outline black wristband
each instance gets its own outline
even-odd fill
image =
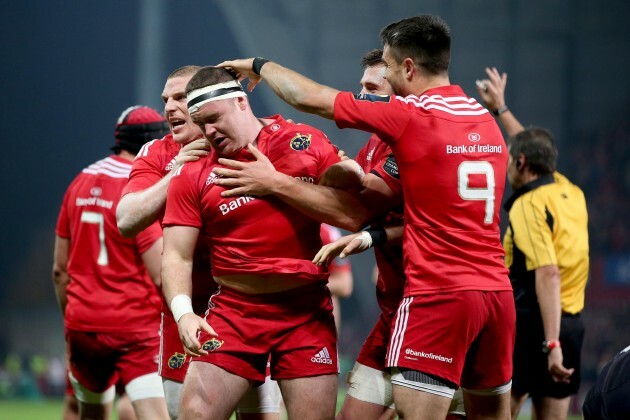
[[[257,57],[253,59],[252,70],[255,74],[260,75],[260,72],[263,65],[270,61],[270,60],[261,57]]]
[[[366,230],[370,235],[372,239],[372,246],[376,246],[385,244],[387,241],[387,234],[384,228],[382,227],[376,227],[378,228],[368,229]]]
[[[493,115],[497,116],[497,117],[504,113],[505,111],[506,113],[509,109],[505,104],[497,109],[492,111]]]

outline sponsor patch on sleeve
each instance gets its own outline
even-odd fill
[[[356,101],[357,100],[373,102],[390,102],[391,98],[389,95],[367,94],[355,94],[353,95]]]
[[[394,178],[396,179],[400,179],[399,172],[396,160],[395,159],[393,154],[390,154],[386,161],[385,162],[382,167],[384,171]]]

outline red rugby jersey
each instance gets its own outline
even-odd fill
[[[153,140],[145,144],[139,152],[134,160],[128,183],[123,191],[123,195],[134,192],[142,191],[157,183],[173,169],[173,160],[180,151],[182,146],[173,140],[171,133],[162,139]],[[193,259],[193,266],[192,281],[193,285],[192,300],[193,308],[196,314],[203,314],[207,309],[209,297],[217,290],[217,284],[212,280],[210,265],[209,249],[205,241],[198,241]],[[163,312],[170,313],[169,305],[164,301]]]
[[[395,314],[403,295],[405,280],[403,265],[403,250],[401,245],[385,245],[373,247],[376,261],[379,272],[376,288],[377,301],[383,313],[388,319],[392,318]],[[355,159],[361,166],[366,173],[370,172],[382,178],[394,192],[402,195],[402,188],[393,156],[391,150],[387,144],[380,139],[373,133],[369,140],[357,154]],[[373,222],[372,226],[384,226],[402,223],[402,207]]]
[[[64,197],[56,228],[57,235],[70,240],[69,257],[67,267],[71,280],[67,288],[68,303],[65,314],[65,324],[67,328],[84,331],[105,332],[126,332],[158,331],[160,322],[160,298],[159,291],[152,282],[141,259],[141,255],[162,236],[159,224],[155,223],[133,239],[123,238],[117,229],[115,211],[132,165],[126,160],[113,155],[86,167],[69,186]]]
[[[215,276],[251,273],[262,274],[293,274],[299,280],[323,280],[327,276],[321,267],[316,266],[310,262],[321,246],[320,234],[320,223],[310,218],[273,196],[259,197],[244,196],[224,198],[220,195],[224,188],[214,184],[216,177],[212,170],[217,165],[217,156],[213,155],[207,159],[185,164],[170,182],[163,226],[180,225],[198,227],[210,245],[212,270]],[[317,183],[320,177],[329,166],[339,161],[336,151],[324,134],[318,130],[306,125],[289,123],[280,116],[272,116],[273,122],[262,129],[257,138],[257,148],[271,160],[277,170],[306,182]],[[243,160],[253,159],[245,149],[238,159]]]
[[[467,97],[460,87],[452,85],[430,89],[419,97],[411,95],[405,98],[368,95],[353,95],[347,91],[338,94],[335,101],[334,118],[340,128],[352,127],[375,133],[392,148],[401,177],[405,201],[404,267],[407,280],[404,296],[462,290],[511,290],[503,260],[504,252],[500,242],[499,209],[504,188],[507,163],[507,149],[499,128],[491,115],[473,98]]]

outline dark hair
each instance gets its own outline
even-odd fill
[[[175,77],[179,77],[193,75],[200,69],[202,68],[201,66],[193,65],[188,65],[179,68],[173,71],[168,75],[167,80],[168,80]]]
[[[379,65],[386,65],[382,58],[383,50],[381,49],[374,49],[365,54],[361,59],[361,65],[363,69],[374,66]]]
[[[209,66],[199,69],[187,84],[185,92],[187,94],[192,91],[197,89],[216,84],[236,80],[233,74],[224,68]]]
[[[450,29],[444,20],[437,16],[427,15],[420,15],[395,22],[385,27],[380,34],[383,44],[389,46],[396,61],[400,63],[407,57],[412,58],[415,64],[423,69],[428,73],[433,75],[447,72],[450,60],[450,46],[451,40]]]
[[[527,165],[532,173],[540,176],[550,174],[556,170],[557,164],[558,151],[551,133],[545,129],[536,127],[532,127],[520,132],[512,137],[508,139],[509,152],[515,160],[521,153],[525,156]]]

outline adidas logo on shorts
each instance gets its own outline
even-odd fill
[[[327,347],[324,347],[324,348],[311,358],[311,361],[316,363],[327,364],[332,364],[332,360],[328,351]]]

